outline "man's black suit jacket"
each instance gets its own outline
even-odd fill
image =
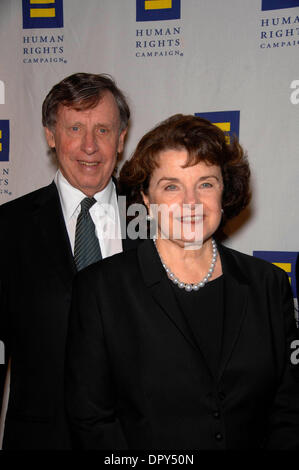
[[[291,343],[297,336],[291,292],[286,274],[278,268],[259,259],[219,246],[224,276],[224,312],[221,360],[217,376],[211,374],[202,351],[189,330],[152,242],[146,239],[136,249],[111,257],[80,272],[74,282],[66,365],[66,402],[77,447],[87,449],[254,449],[262,447],[277,449],[299,449],[299,373],[290,361]]]
[[[64,405],[64,371],[65,343],[71,298],[72,282],[76,270],[56,186],[53,182],[48,186],[0,206],[0,243],[2,255],[0,265],[1,304],[0,315],[0,339],[5,343],[6,361],[11,355],[11,374],[10,397],[6,421],[3,447],[7,449],[65,449],[70,447],[69,433],[65,418]],[[6,372],[5,367],[1,366],[1,377],[0,404],[2,399],[4,377]],[[130,240],[123,240],[123,249],[130,248]]]

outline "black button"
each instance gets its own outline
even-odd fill
[[[220,415],[220,412],[218,411],[214,411],[213,413],[213,417],[217,419],[219,419]]]
[[[215,439],[219,441],[221,441],[223,439],[223,435],[221,433],[217,433],[215,436]]]
[[[222,402],[224,400],[226,396],[224,392],[223,391],[219,391],[218,393],[218,397]]]

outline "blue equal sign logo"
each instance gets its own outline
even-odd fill
[[[279,9],[284,9],[298,7],[299,5],[299,0],[262,0],[262,11],[265,11]]]
[[[52,28],[59,28],[63,27],[63,0],[23,0],[23,29]]]
[[[227,141],[229,144],[235,135],[239,139],[240,115],[240,111],[217,111],[215,112],[195,113],[195,116],[198,116],[208,120],[224,131],[227,137]]]
[[[160,21],[167,20],[180,19],[181,13],[181,0],[136,0],[136,21]]]
[[[254,251],[253,256],[263,259],[283,269],[288,275],[289,279],[292,289],[294,298],[297,298],[296,273],[296,264],[299,252],[291,252],[269,251]]]
[[[8,162],[9,160],[9,144],[10,140],[9,129],[9,120],[0,120],[0,162]]]

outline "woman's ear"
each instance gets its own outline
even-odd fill
[[[148,210],[148,214],[149,212],[149,199],[147,195],[142,191],[141,190],[141,195],[144,203]]]

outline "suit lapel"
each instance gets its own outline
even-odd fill
[[[35,203],[33,212],[33,216],[37,229],[37,233],[41,234],[41,241],[44,251],[48,258],[49,265],[53,266],[57,273],[64,281],[68,285],[77,271],[73,256],[65,223],[57,189],[53,181],[49,186],[41,189]],[[140,240],[131,240],[125,237],[122,241],[123,245],[123,250],[128,250],[136,247]]]
[[[222,246],[218,246],[219,252],[221,259],[224,278],[224,309],[223,330],[221,356],[218,376],[218,380],[220,380],[228,363],[238,339],[247,311],[248,293],[248,284],[246,278],[240,268],[232,251]]]
[[[76,272],[76,269],[67,232],[60,203],[58,193],[54,182],[44,189],[42,195],[38,200],[35,210],[34,216],[38,229],[41,234],[41,241],[46,254],[48,258],[49,265],[53,266],[57,273],[68,285]]]

